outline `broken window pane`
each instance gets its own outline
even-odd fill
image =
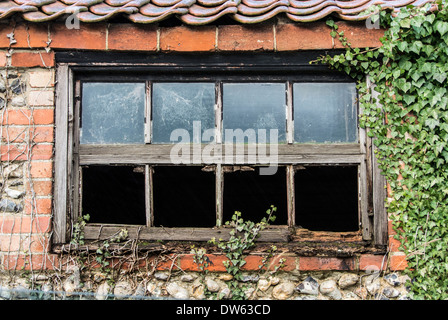
[[[296,224],[304,228],[314,231],[358,231],[358,168],[355,166],[308,166],[295,172],[295,206]]]
[[[145,174],[141,167],[123,166],[90,166],[82,168],[82,215],[88,214],[90,218],[89,222],[96,223],[126,224],[141,225],[146,225],[145,200]]]
[[[357,142],[357,95],[355,83],[296,83],[293,85],[294,121],[294,136],[295,142],[303,143],[310,142],[320,143],[331,142]]]
[[[155,166],[153,174],[153,194],[154,216],[154,226],[173,227],[212,227],[216,225],[215,186],[215,176],[214,172],[203,171],[201,166]]]
[[[213,141],[214,135],[213,131],[211,136],[203,134],[206,129],[214,130],[215,126],[214,114],[215,98],[215,83],[153,83],[152,110],[153,117],[152,126],[152,143],[184,142],[188,143],[193,142],[200,143],[201,141],[205,143]],[[181,130],[173,132],[176,128]]]
[[[223,141],[229,143],[236,142],[257,143],[274,143],[286,141],[286,94],[285,83],[225,83],[223,86],[223,119],[224,137]],[[246,135],[239,141],[236,131],[231,130],[241,129]],[[270,133],[270,129],[277,130],[278,138]]]
[[[224,178],[223,211],[223,222],[230,221],[235,211],[240,211],[243,219],[258,223],[262,218],[267,217],[266,211],[273,205],[278,208],[275,214],[276,220],[270,224],[281,225],[287,225],[287,202],[286,179],[286,172],[285,167],[278,167],[277,173],[270,175],[260,175],[260,167],[254,167],[252,171],[244,171],[226,172]]]
[[[80,130],[80,144],[125,144],[144,143],[145,83],[93,83],[85,82],[82,87],[82,102]]]

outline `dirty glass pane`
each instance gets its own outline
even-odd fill
[[[357,117],[356,88],[354,83],[296,83],[293,85],[294,121],[294,134],[295,142],[313,142],[317,143],[340,142],[357,142]]]
[[[245,142],[251,142],[252,137],[256,137],[258,143],[274,143],[286,141],[286,94],[285,83],[227,83],[223,85],[223,133],[224,137],[223,141],[229,143],[239,141],[233,136],[237,134],[237,129],[241,129],[245,134]],[[278,130],[278,142],[274,135],[270,135],[271,129]]]
[[[144,143],[144,121],[145,99],[145,83],[83,83],[82,90],[82,104],[80,130],[80,144],[127,144]]]
[[[202,142],[206,143],[213,140],[213,131],[211,135],[204,135],[204,130],[214,130],[215,126],[214,114],[215,98],[215,83],[153,83],[152,108],[153,117],[152,126],[152,143]]]

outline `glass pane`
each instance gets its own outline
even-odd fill
[[[201,142],[209,142],[214,140],[214,133],[215,124],[214,117],[215,95],[215,83],[153,83],[153,94],[152,111],[153,115],[152,130],[152,143]],[[204,135],[204,130],[214,130],[209,134]],[[173,130],[180,129],[176,131]]]
[[[295,142],[313,142],[317,143],[334,142],[357,142],[357,105],[356,100],[357,96],[355,83],[296,83],[293,85],[294,105],[294,134]]]
[[[224,142],[239,142],[233,137],[238,135],[236,130],[239,129],[246,133],[246,142],[274,143],[286,141],[286,95],[284,83],[227,83],[223,85],[223,126]],[[274,135],[270,135],[271,129],[278,130],[278,142]],[[251,137],[256,137],[257,141],[250,141]]]
[[[144,143],[144,121],[145,99],[145,83],[83,83],[82,92],[82,105],[80,131],[80,144],[123,144]]]

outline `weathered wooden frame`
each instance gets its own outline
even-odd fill
[[[292,82],[298,71],[304,72],[306,80],[316,81],[316,73],[310,73],[310,67],[303,57],[295,64],[290,61],[290,54],[284,63],[261,58],[258,64],[245,65],[236,63],[239,58],[231,56],[228,64],[210,63],[211,72],[203,73],[207,58],[196,64],[184,57],[169,63],[162,59],[160,63],[95,62],[88,59],[80,61],[75,58],[73,63],[63,54],[57,66],[55,152],[54,230],[53,243],[67,243],[70,238],[72,225],[78,220],[82,177],[79,169],[81,165],[112,164],[143,165],[145,169],[146,185],[147,226],[127,226],[88,224],[85,229],[85,239],[106,239],[124,227],[129,230],[129,236],[145,240],[183,240],[206,241],[214,236],[225,239],[229,234],[229,229],[219,225],[214,228],[161,228],[153,227],[152,203],[152,165],[171,165],[170,156],[171,145],[159,145],[151,144],[151,95],[147,94],[146,108],[145,145],[114,146],[104,145],[99,146],[79,145],[77,140],[78,132],[80,79],[92,78],[91,71],[108,70],[112,72],[120,66],[125,70],[152,71],[168,70],[168,75],[157,75],[157,79],[167,79],[198,80],[198,73],[201,80],[213,78],[241,80],[242,76],[239,72],[249,69],[249,74],[243,78],[247,81],[260,81],[260,74],[268,73],[269,80],[286,82],[286,108],[287,143],[278,145],[278,164],[286,166],[288,198],[288,226],[275,226],[263,231],[259,241],[286,241],[298,234],[294,230],[295,226],[294,175],[297,166],[315,164],[335,165],[346,164],[358,166],[359,176],[359,216],[361,236],[357,239],[371,241],[378,245],[387,245],[387,215],[383,205],[385,199],[384,186],[385,182],[381,175],[372,149],[373,145],[365,130],[359,127],[359,143],[317,145],[293,143]],[[219,163],[214,165],[216,180],[216,220],[222,222],[222,194],[224,186],[224,166],[236,164],[232,163]],[[216,81],[215,126],[218,129],[216,139],[218,149],[236,148],[222,143],[219,132],[222,128],[222,102],[220,98],[221,83]],[[340,81],[345,78],[339,74],[335,76],[320,65],[312,70],[323,74],[322,81]],[[98,80],[110,77],[102,73],[92,77]],[[146,79],[146,91],[151,92],[151,79]],[[221,74],[222,70],[232,70],[232,74],[226,77]],[[120,73],[119,79],[129,79],[128,73]],[[252,150],[245,146],[245,157]],[[183,67],[188,69],[187,75],[182,75]],[[132,79],[144,77],[137,73]],[[258,165],[264,164],[263,159],[259,160]],[[200,72],[193,75],[192,71]]]

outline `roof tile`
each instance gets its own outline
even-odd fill
[[[265,21],[281,13],[285,13],[290,20],[298,22],[308,22],[318,20],[330,15],[338,17],[344,20],[366,20],[370,14],[365,13],[366,9],[374,5],[397,11],[401,8],[409,5],[421,6],[427,3],[434,3],[436,0],[7,0],[0,2],[0,20],[5,19],[13,15],[20,15],[26,20],[33,22],[52,21],[66,14],[77,13],[79,20],[85,22],[92,22],[105,21],[117,15],[126,16],[131,22],[144,24],[157,22],[174,15],[181,19],[185,24],[194,25],[203,25],[208,24],[226,15],[243,24],[251,24]]]

